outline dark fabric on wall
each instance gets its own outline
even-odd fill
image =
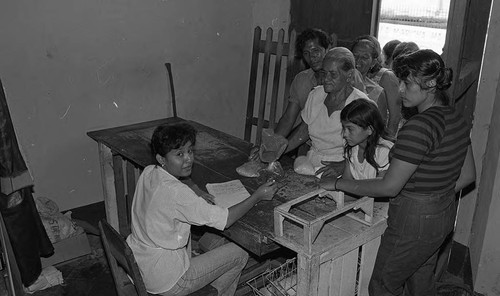
[[[54,250],[43,225],[32,195],[32,180],[29,175],[29,185],[24,185],[13,190],[5,191],[6,188],[0,188],[1,193],[0,198],[0,207],[16,260],[23,284],[27,287],[34,283],[37,279],[41,272],[41,263],[40,256],[48,256],[53,254]],[[0,80],[0,179],[11,180],[18,178],[27,173],[27,167],[19,148],[6,100],[3,88]],[[19,202],[11,202],[10,197],[19,193],[20,197]]]
[[[41,272],[41,265],[40,256],[47,256],[53,254],[54,249],[46,233],[35,205],[30,186],[19,190],[23,200],[18,205],[8,208],[2,207],[0,208],[18,266],[23,284],[27,287],[35,282]],[[8,197],[2,194],[2,200],[6,200]]]
[[[7,177],[16,176],[27,170],[26,165],[22,156],[19,152],[19,147],[12,123],[3,87],[0,79],[0,177]]]

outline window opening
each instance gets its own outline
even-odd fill
[[[413,41],[422,49],[431,49],[442,55],[446,36],[446,30],[450,4],[450,0],[380,0],[380,14],[378,30],[378,39],[382,47],[390,40],[398,39],[403,42]]]

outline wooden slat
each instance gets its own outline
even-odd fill
[[[254,32],[254,40],[252,56],[251,73],[249,87],[249,96],[247,104],[247,115],[245,123],[245,132],[244,139],[255,143],[255,145],[260,145],[262,128],[274,128],[276,124],[278,115],[277,110],[279,104],[278,99],[279,93],[284,92],[284,97],[282,107],[286,108],[286,100],[289,95],[289,89],[292,81],[296,73],[294,69],[295,55],[295,40],[296,36],[295,31],[290,32],[289,41],[285,43],[285,30],[279,29],[277,42],[272,40],[273,28],[267,28],[265,40],[260,39],[261,29],[254,31],[259,33],[259,41]],[[287,57],[287,65],[285,70],[286,74],[285,79],[280,79],[282,72],[282,63],[283,57]],[[256,116],[254,115],[255,101],[255,97],[257,93],[257,86],[259,86],[259,97]],[[269,75],[271,60],[271,56],[274,56],[274,73],[270,78]],[[270,111],[266,112],[269,96],[270,98]],[[260,86],[256,82],[257,78],[262,80]],[[256,130],[252,133],[252,125],[256,126]],[[252,141],[252,137],[255,132],[255,140]],[[273,86],[268,88],[269,83]],[[267,93],[270,88],[270,94]]]
[[[332,274],[332,261],[328,261],[320,264],[319,276],[318,289],[318,295],[329,295],[330,285]]]
[[[295,60],[296,60],[295,55],[295,51],[296,31],[292,30],[289,37],[289,41],[288,46],[289,44],[289,50],[287,56],[287,68],[285,80],[284,92],[283,107],[282,105],[283,111],[286,109],[287,101],[289,97],[291,84],[296,74],[294,70],[296,65]]]
[[[149,296],[147,292],[141,275],[133,254],[122,235],[116,232],[104,219],[99,222],[99,227],[102,238],[103,245],[113,277],[115,281],[115,286],[119,295],[126,295]],[[133,281],[132,284],[126,275],[127,273]]]
[[[268,120],[264,120],[263,122],[263,126],[264,128],[268,128],[270,125]],[[252,123],[253,125],[257,125],[258,123],[258,118],[252,118]]]
[[[479,77],[480,67],[481,66],[479,60],[474,62],[467,62],[464,64],[462,64],[462,68],[460,72],[458,76],[457,84],[454,88],[453,94],[456,103],[462,99],[464,95],[472,85],[474,85],[477,81]]]
[[[339,296],[355,295],[356,287],[356,280],[358,257],[358,247],[343,256],[335,259],[323,264],[331,264],[331,268],[329,286],[329,293],[326,295]]]
[[[341,272],[342,276],[340,295],[355,295],[357,281],[356,283],[356,275],[357,273],[359,248],[356,248],[342,257],[342,268]]]
[[[263,123],[265,114],[265,110],[267,98],[267,91],[269,76],[269,70],[271,53],[270,52],[273,33],[272,28],[268,28],[266,32],[266,44],[264,52],[263,65],[262,75],[259,104],[258,113],[258,121],[256,133],[256,139],[255,143],[258,147],[261,142],[261,136],[263,127]]]
[[[314,296],[318,295],[319,269],[320,264],[318,255],[311,258],[298,254],[297,257],[297,282],[300,283],[297,287],[297,295],[305,295]]]
[[[257,79],[257,75],[259,55],[259,44],[261,36],[261,27],[256,27],[254,31],[254,35],[252,53],[250,78],[248,94],[247,105],[247,110],[245,127],[244,140],[250,142],[251,140],[252,122],[254,111],[255,94]]]
[[[368,296],[368,287],[369,283],[373,270],[375,262],[377,252],[380,244],[381,239],[382,238],[378,237],[362,246],[361,253],[361,260],[360,269],[358,290],[360,296]]]
[[[113,160],[111,149],[102,143],[100,141],[98,144],[99,158],[101,177],[102,184],[103,188],[103,194],[106,213],[106,218],[109,223],[114,229],[119,230],[119,223],[117,211],[116,195],[114,183]]]
[[[461,72],[464,46],[463,42],[466,32],[466,20],[468,17],[469,8],[470,4],[470,0],[451,0],[449,17],[447,25],[447,31],[443,56],[444,61],[446,66],[452,68],[454,72],[453,83],[454,87],[449,89],[451,101],[452,106],[456,97],[457,93],[455,92],[455,88],[459,79],[459,73]]]
[[[331,269],[329,285],[329,291],[328,295],[335,296],[341,296],[340,292],[341,288],[342,275],[341,272],[337,272],[342,270],[342,264],[343,262],[342,257],[334,259],[326,263],[332,264],[331,265]]]
[[[271,103],[269,117],[270,128],[274,129],[276,122],[276,112],[280,82],[281,69],[281,65],[283,53],[284,35],[284,29],[279,30],[277,48],[277,53],[276,53],[274,69],[273,85],[271,97]]]
[[[279,42],[275,41],[272,41],[271,44],[270,50],[270,54],[275,55],[277,55],[278,50]],[[294,47],[294,42],[292,43],[284,43],[283,46],[283,52],[285,53],[289,53],[290,51],[290,49]],[[264,52],[266,44],[266,40],[260,40],[259,45],[259,50],[260,52]],[[284,30],[282,29],[281,29],[279,30]],[[286,54],[284,55],[289,55],[287,54]]]
[[[125,183],[123,167],[122,156],[114,154],[113,157],[113,167],[115,183],[116,201],[117,206],[118,222],[118,226],[119,232],[123,235],[129,234],[129,230],[127,215],[127,208],[125,188]]]
[[[135,191],[136,185],[136,169],[134,165],[129,161],[126,161],[126,172],[127,190],[126,197],[127,207],[126,211],[127,221],[127,225],[131,225],[131,213],[132,203]],[[130,226],[128,228],[130,231]]]

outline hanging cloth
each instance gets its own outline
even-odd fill
[[[18,266],[23,284],[27,287],[36,281],[41,272],[41,265],[40,256],[48,256],[54,253],[54,249],[43,226],[32,196],[33,180],[20,151],[8,107],[3,86],[0,79],[0,193],[0,207]]]

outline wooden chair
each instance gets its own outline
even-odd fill
[[[147,296],[154,295],[147,292],[143,280],[131,249],[128,245],[125,240],[106,220],[102,219],[99,223],[102,243],[115,284],[116,289],[118,296]],[[200,290],[189,295],[192,296],[208,296],[217,295],[217,290],[209,284]],[[129,277],[132,279],[133,283],[130,281]]]
[[[265,39],[261,39],[261,27],[255,27],[254,34],[249,86],[245,127],[244,139],[251,142],[252,132],[253,125],[257,127],[255,134],[255,144],[260,146],[261,140],[262,128],[274,128],[277,122],[277,110],[280,91],[284,94],[281,101],[284,109],[289,92],[290,86],[296,71],[291,71],[294,67],[295,53],[295,39],[296,35],[294,30],[289,35],[289,41],[285,43],[284,38],[285,33],[283,29],[278,30],[278,41],[273,41],[273,29],[268,27]],[[282,60],[286,59],[286,73],[284,80],[282,76]],[[258,104],[257,115],[255,115],[255,102],[257,94],[259,95]],[[270,107],[268,112],[265,111],[268,104],[268,98],[270,98]],[[273,69],[271,60],[273,60],[274,66],[274,74],[270,73]],[[272,86],[270,91],[268,85]],[[275,59],[271,59],[272,55]]]
[[[167,70],[167,74],[169,81],[169,85],[171,96],[172,107],[173,117],[177,118],[176,102],[174,85],[173,78],[172,70],[171,67],[171,63],[165,63],[165,66]]]

